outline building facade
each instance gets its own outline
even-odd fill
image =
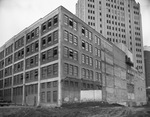
[[[142,25],[140,9],[140,4],[135,2],[135,0],[78,0],[77,4],[76,5],[76,15],[81,19],[84,21],[94,29],[100,33],[110,41],[116,45],[121,43],[125,45],[133,54],[134,66],[137,70],[143,73],[144,73],[144,61],[143,48]]]
[[[126,54],[116,46],[84,22],[63,7],[61,6],[56,9],[27,28],[22,31],[7,42],[0,49],[0,97],[7,101],[11,101],[14,103],[24,105],[37,105],[56,106],[60,106],[64,103],[80,102],[85,101],[106,101],[110,103],[117,103],[125,105],[128,105],[128,99],[127,78],[126,80],[127,72],[127,66],[132,67],[131,61],[127,59]],[[134,89],[129,89],[130,92],[136,96],[135,92],[130,90]],[[146,100],[145,100],[140,101],[145,104]],[[135,97],[132,102],[136,103]],[[141,98],[141,94],[140,96],[137,98]],[[144,91],[143,94],[144,97]]]
[[[148,46],[144,46],[144,54],[145,68],[145,75],[146,85],[147,99],[150,104],[150,70],[149,72],[150,66],[150,47]]]

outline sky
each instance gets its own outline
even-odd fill
[[[8,40],[21,31],[39,19],[43,17],[59,6],[62,5],[74,14],[75,14],[75,5],[77,1],[78,0],[0,0],[0,47]],[[150,0],[135,0],[140,3],[141,7],[142,20],[143,34],[143,41],[144,45],[150,46]]]

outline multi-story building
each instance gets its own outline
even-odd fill
[[[84,22],[63,7],[61,6],[56,9],[50,13],[22,31],[7,42],[0,49],[0,97],[7,101],[11,101],[16,104],[39,105],[59,106],[67,102],[79,102],[92,100],[95,101],[106,101],[110,103],[114,103],[115,102],[126,105],[128,104],[128,93],[126,76],[126,72],[127,66],[132,66],[131,61],[127,59],[126,54],[116,46]],[[145,103],[145,100],[140,101]],[[132,93],[135,94],[133,90]]]
[[[150,46],[144,46],[144,54],[145,68],[145,77],[146,85],[147,99],[150,104],[150,70],[149,72],[150,66]]]
[[[100,33],[110,41],[116,45],[120,44],[124,44],[133,54],[134,69],[135,68],[139,71],[143,73],[144,73],[144,66],[143,47],[142,27],[141,15],[140,10],[140,4],[135,2],[135,0],[78,0],[78,1],[76,5],[76,15],[81,19],[84,21],[94,29]]]

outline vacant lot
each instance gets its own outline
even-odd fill
[[[82,107],[75,107],[69,108],[71,107],[53,108],[49,108],[33,107],[29,107],[10,106],[6,107],[1,107],[0,110],[0,117],[150,117],[150,109],[149,107],[145,107],[131,108],[118,106],[108,107],[92,106]]]

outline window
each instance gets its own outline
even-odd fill
[[[76,66],[74,66],[74,70],[73,73],[74,71],[74,76],[78,76],[78,67]]]
[[[38,65],[38,55],[35,56],[35,62],[34,60],[35,65]]]
[[[92,32],[89,31],[89,40],[93,39],[92,38]]]
[[[74,20],[73,25],[74,30],[77,30],[77,24]]]
[[[98,57],[100,57],[101,53],[100,54],[100,49],[98,49]]]
[[[69,35],[69,42],[72,43],[73,43],[73,34],[71,32]]]
[[[68,41],[68,31],[64,31],[64,40],[67,41]]]
[[[74,35],[74,45],[77,46],[78,44],[78,37]]]
[[[31,46],[31,52],[34,52],[34,43],[32,43]]]
[[[31,38],[34,38],[35,35],[34,32],[35,34],[34,30],[31,32]]]
[[[26,54],[29,54],[30,50],[30,46],[27,46],[26,49]]]
[[[54,15],[53,23],[55,26],[58,22],[58,15],[56,15],[55,17]]]
[[[68,57],[68,48],[66,47],[64,47],[64,56],[67,57]]]
[[[86,71],[83,67],[82,70],[82,78],[86,78]]]
[[[98,61],[98,69],[101,69],[101,63],[102,62]]]
[[[26,82],[29,80],[30,76],[29,77],[30,73],[31,72],[26,72],[25,77]]]
[[[88,31],[89,30],[85,29],[85,37],[89,38],[88,37]]]
[[[52,76],[52,69],[53,71],[52,67],[54,66],[50,65],[48,66],[47,67],[47,76]]]
[[[47,70],[47,69],[48,68],[44,67],[42,68],[41,69],[42,73],[41,75],[42,77],[41,76],[42,79],[46,78]]]
[[[34,78],[34,70],[30,71],[30,79],[33,80]]]
[[[38,51],[39,46],[39,42],[37,40],[35,43],[35,51]]]
[[[87,66],[89,63],[89,58],[90,57],[86,56],[86,62]]]
[[[93,72],[94,71],[90,70],[90,79],[93,79]]]
[[[89,45],[86,41],[85,45],[86,47],[86,51],[88,51],[88,45]]]
[[[30,67],[30,58],[29,58],[27,59],[26,60],[26,69]]]
[[[71,49],[69,49],[69,58],[72,59],[73,59],[73,50]]]
[[[86,77],[88,80],[90,76],[89,75],[89,71],[90,70],[86,69]]]
[[[85,35],[85,29],[86,28],[82,27],[82,35]]]
[[[53,87],[57,87],[58,86],[58,82],[57,81],[53,81]]]
[[[45,32],[46,30],[46,22],[42,24],[42,32]]]
[[[92,46],[93,45],[89,44],[89,52],[92,53]]]
[[[30,34],[29,32],[26,36],[26,42],[29,42],[30,40]]]
[[[98,50],[99,49],[95,48],[95,55],[98,56]]]
[[[76,51],[74,51],[74,57],[73,55],[74,59],[74,60],[78,60],[78,52]]]
[[[35,36],[38,37],[39,35],[39,28],[38,26],[35,30]]]
[[[43,37],[42,40],[42,46],[46,46],[46,37]]]
[[[53,55],[53,50],[51,49],[50,48],[47,52],[47,59],[50,60],[52,59]]]
[[[98,44],[98,39],[96,35],[95,38],[95,44]]]
[[[91,57],[89,57],[89,60],[90,66],[93,66],[93,58]]]
[[[85,90],[86,86],[86,83],[83,83],[83,87]]]
[[[53,91],[53,102],[57,102],[57,91]]]
[[[52,35],[50,33],[47,38],[47,43],[50,44],[52,43]]]
[[[73,65],[69,65],[69,75],[73,75]]]
[[[51,28],[52,24],[52,19],[49,19],[48,22],[48,28]]]
[[[85,49],[85,42],[86,41],[82,40],[82,49]]]
[[[34,70],[34,75],[35,79],[38,79],[38,69]]]
[[[64,63],[64,74],[66,74],[66,76],[69,72],[68,71],[69,65],[66,63]]]
[[[41,86],[42,89],[45,89],[45,83],[42,83]]]
[[[47,91],[47,102],[51,102],[51,91]]]
[[[64,24],[67,25],[68,25],[68,16],[66,15],[64,15]]]
[[[42,56],[42,62],[46,61],[46,52],[43,52],[41,56]]]
[[[54,41],[58,41],[58,30],[57,30],[53,32],[54,36],[53,34],[53,39]]]
[[[70,17],[69,19],[69,25],[72,29],[73,27],[73,21]]]
[[[82,63],[85,63],[85,56],[86,55],[82,54]]]
[[[34,61],[34,58],[32,56],[30,59],[30,65],[33,65]]]
[[[53,65],[53,75],[58,75],[58,63],[54,64]]]
[[[54,47],[56,48],[53,48],[53,57],[57,57],[58,55],[58,47]]]
[[[45,92],[41,92],[41,102],[45,102]]]
[[[47,88],[51,88],[51,82],[47,82]]]

